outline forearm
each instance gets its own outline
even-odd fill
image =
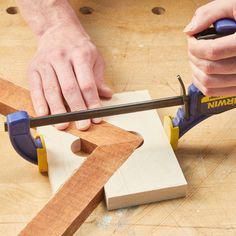
[[[77,26],[83,35],[87,35],[79,21],[74,11],[70,5],[67,0],[39,0],[41,1],[35,0],[16,0],[19,7],[22,15],[32,30],[36,35],[38,37],[42,36],[43,34],[51,28],[61,24],[73,24]]]

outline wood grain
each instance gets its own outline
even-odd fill
[[[180,236],[185,235],[236,235],[236,227],[235,203],[236,195],[236,124],[235,120],[236,110],[232,110],[205,121],[185,135],[180,141],[176,155],[189,185],[186,198],[141,206],[117,211],[107,212],[105,204],[101,203],[77,232],[76,236],[95,236],[160,235]],[[191,82],[191,72],[188,62],[186,38],[182,31],[194,14],[196,8],[208,2],[208,0],[183,0],[177,1],[157,0],[122,0],[118,1],[104,0],[71,0],[73,6],[86,30],[106,61],[105,81],[117,92],[141,90],[147,89],[153,98],[179,95],[179,87],[175,78],[178,73],[182,76],[186,85]],[[0,235],[15,236],[24,226],[39,210],[51,196],[49,184],[47,178],[39,174],[35,166],[26,162],[16,154],[10,145],[6,134],[0,134],[0,161],[1,165],[0,178]],[[0,77],[27,88],[28,84],[26,73],[28,63],[35,53],[37,43],[33,34],[25,23],[20,14],[10,15],[6,13],[6,8],[15,5],[15,1],[11,0],[0,1],[1,16],[0,27]],[[176,107],[158,110],[160,117],[167,115],[175,115]],[[79,9],[85,5],[93,8],[94,12],[89,15],[80,14]],[[162,15],[154,15],[150,9],[159,6],[165,8],[166,12]]]
[[[96,207],[103,198],[103,187],[116,170],[123,164],[137,147],[141,144],[142,138],[138,136],[111,125],[105,122],[100,125],[95,125],[87,132],[81,132],[76,130],[73,126],[69,127],[67,132],[77,135],[83,140],[89,143],[94,145],[94,149],[91,154],[83,164],[46,205],[26,227],[19,235],[56,235],[72,235],[86,219]],[[24,109],[32,116],[34,115],[32,106],[29,97],[29,92],[25,89],[4,80],[0,78],[0,109],[0,113],[4,114],[10,111]],[[3,111],[1,108],[3,103]]]
[[[162,123],[158,115],[155,110],[136,113],[126,114],[118,116],[105,117],[106,121],[125,130],[136,132],[144,139],[144,142],[114,174],[106,184],[104,188],[105,192],[106,206],[108,210],[112,210],[170,199],[186,196],[187,184],[179,164],[166,136]],[[43,136],[47,144],[49,181],[54,192],[61,186],[84,161],[86,154],[79,152],[75,155],[72,151],[72,143],[78,145],[78,150],[83,147],[77,137],[70,134],[66,134],[57,130],[53,127],[38,127],[38,132]],[[102,101],[103,106],[108,106],[122,104],[129,102],[137,102],[151,99],[148,91],[134,91],[132,92],[116,93],[110,101]],[[65,145],[58,147],[57,143],[61,142]]]
[[[63,186],[33,220],[26,227],[21,233],[20,235],[49,235],[72,235],[87,218],[103,198],[103,187],[110,177],[131,154],[139,144],[139,140],[128,141],[120,144],[116,144],[97,148],[88,158],[76,172]]]

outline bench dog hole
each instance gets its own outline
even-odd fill
[[[163,15],[164,14],[166,10],[162,7],[155,7],[152,9],[152,13],[158,15]]]
[[[127,131],[142,138],[142,142],[141,143],[137,148],[137,149],[141,147],[144,143],[144,139],[143,139],[142,135],[137,132],[133,131]]]
[[[13,6],[9,7],[6,9],[6,11],[7,13],[13,15],[18,13],[19,11],[17,7]]]
[[[94,9],[90,7],[84,6],[85,7],[81,7],[79,11],[81,11],[79,12],[85,15],[88,15],[93,13],[94,11]]]

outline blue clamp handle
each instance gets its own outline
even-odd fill
[[[236,107],[236,96],[230,97],[218,97],[213,98],[204,96],[199,89],[192,84],[188,90],[189,100],[190,98],[189,105],[189,111],[190,115],[188,119],[186,117],[185,111],[182,107],[178,109],[176,117],[172,120],[173,126],[179,128],[179,138],[185,134],[189,130],[193,127],[198,124],[202,121],[213,115],[218,114]],[[220,37],[232,34],[236,32],[236,21],[231,19],[222,19],[214,22],[214,30]]]
[[[226,19],[223,19],[219,20],[214,23],[214,27],[217,33],[220,34],[224,35],[231,34],[232,34],[236,32],[236,21],[232,19],[224,18]]]
[[[38,138],[34,139],[31,134],[30,130],[29,117],[26,111],[20,111],[7,115],[7,121],[9,136],[12,144],[17,153],[25,159],[30,162],[34,164],[38,164],[37,151],[38,148],[42,148],[43,146],[40,138]]]
[[[179,129],[179,138],[181,137],[188,131],[196,125],[213,115],[217,114],[236,108],[236,94],[235,96],[227,97],[208,97],[203,95],[201,91],[192,84],[193,85],[190,85],[188,89],[189,103],[189,117],[186,118],[186,115],[184,107],[179,108],[176,116],[172,121],[174,127],[178,127]]]

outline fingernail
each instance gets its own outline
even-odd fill
[[[69,125],[69,123],[62,123],[60,124],[56,124],[55,127],[59,130],[65,130]]]
[[[37,110],[38,115],[41,116],[45,115],[49,112],[48,111],[45,107],[41,106],[43,107],[39,107]]]
[[[93,123],[97,124],[102,122],[102,118],[95,118],[91,120],[94,122]]]
[[[76,122],[76,125],[78,129],[83,131],[88,129],[89,128],[91,123],[90,120],[81,120],[83,121]]]
[[[194,17],[191,22],[184,28],[183,32],[185,33],[190,32],[194,30],[196,25],[195,22]]]

